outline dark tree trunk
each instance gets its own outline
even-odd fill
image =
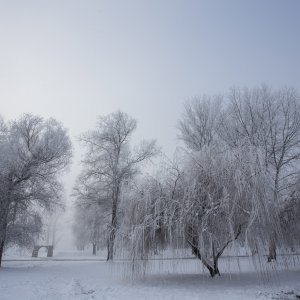
[[[215,257],[214,260],[213,264],[212,264],[205,259],[201,254],[199,249],[195,246],[190,244],[191,245],[193,254],[202,261],[203,265],[207,268],[212,278],[219,274],[220,277],[220,273],[218,267],[218,258],[220,257]]]
[[[218,266],[218,260],[221,256],[226,248],[229,244],[237,239],[241,233],[243,224],[240,224],[237,229],[237,231],[234,237],[228,240],[223,246],[216,254],[215,251],[215,247],[213,242],[212,245],[213,254],[212,252],[213,259],[212,262],[202,255],[198,247],[197,239],[194,235],[193,237],[193,232],[192,227],[189,234],[188,235],[191,237],[191,241],[187,240],[188,244],[191,246],[193,254],[202,261],[203,265],[207,268],[212,278],[213,277],[217,275],[221,276],[220,275],[220,272]]]
[[[271,238],[269,242],[269,249],[268,262],[270,262],[273,260],[277,261],[276,260],[276,232],[275,229],[272,233]],[[278,193],[279,179],[279,175],[280,169],[277,169],[276,172],[275,180],[274,193],[274,203],[278,203]]]
[[[117,205],[119,192],[118,190],[118,188],[114,194],[112,206],[112,212],[111,231],[108,240],[108,250],[107,261],[109,260],[113,260],[114,250],[115,235],[116,231],[117,223]]]
[[[0,266],[1,268],[3,254],[4,252],[4,248],[6,236],[7,224],[8,223],[5,223],[6,220],[2,220],[4,221],[4,223],[1,229],[0,230],[2,229],[2,234],[0,240]]]
[[[92,254],[95,255],[96,255],[96,243],[91,244],[93,245],[93,250]]]
[[[8,219],[8,208],[4,214],[2,215],[0,215],[0,222],[1,220],[0,227],[0,266],[1,268],[2,259],[4,251],[4,247],[6,238],[6,234],[8,223],[7,225]]]
[[[211,275],[213,278],[215,275],[219,275],[220,276],[221,275],[218,268],[218,257],[217,257],[215,258],[214,259],[214,265],[213,269],[214,271],[214,275],[212,276],[212,273]]]
[[[276,261],[277,258],[276,253],[276,244],[275,239],[273,239],[270,241],[269,248],[268,262],[272,262],[270,261],[274,260]]]
[[[111,259],[110,256],[110,246],[109,237],[107,240],[107,261]]]
[[[115,231],[114,228],[113,228],[108,239],[108,250],[107,261],[109,260],[113,260],[114,248],[115,235]]]
[[[2,263],[2,258],[4,250],[4,241],[1,241],[0,246],[0,268]]]

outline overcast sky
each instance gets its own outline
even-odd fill
[[[63,122],[73,137],[94,126],[97,115],[107,114],[119,108],[137,118],[139,127],[138,137],[156,138],[168,154],[172,153],[176,138],[175,125],[185,101],[197,95],[227,92],[232,85],[253,86],[264,82],[275,86],[292,85],[300,89],[300,1],[284,0],[233,1],[229,0],[187,1],[161,0],[141,1],[43,0],[0,0],[0,90],[1,114],[6,118],[14,118],[24,112],[32,112],[46,117],[51,116]]]
[[[105,115],[117,109],[123,110],[138,120],[137,138],[155,138],[168,155],[172,154],[176,145],[176,124],[185,101],[201,94],[226,93],[231,86],[254,86],[263,82],[276,87],[291,85],[300,91],[300,0],[248,0],[191,1],[159,0],[137,1],[63,0],[0,0],[0,91],[1,115],[6,119],[14,118],[25,112],[56,118],[68,128],[72,138],[94,126],[98,115]]]

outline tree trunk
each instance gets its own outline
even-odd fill
[[[216,253],[216,249],[213,241],[212,242],[213,261],[213,275],[211,274],[212,277],[216,276],[214,275],[219,275],[220,277],[220,273],[218,267],[218,260],[219,258],[222,254],[222,252]]]
[[[219,270],[218,267],[218,258],[216,258],[218,257],[214,258],[214,265],[213,270],[214,272],[213,277],[212,274],[211,275],[213,278],[215,275],[219,275],[220,276],[221,275]]]
[[[269,249],[268,262],[270,262],[273,260],[277,261],[276,260],[276,233],[277,232],[273,231],[271,237],[271,239],[269,243]],[[277,169],[276,172],[274,190],[274,203],[277,204],[278,202],[278,193],[279,179],[279,175],[280,169]]]
[[[274,238],[270,241],[269,245],[269,249],[268,262],[272,262],[270,261],[274,260],[276,261],[276,243]]]
[[[212,241],[213,258],[213,262],[211,262],[204,257],[203,256],[197,246],[198,245],[197,241],[195,237],[192,237],[192,242],[188,240],[187,241],[190,246],[191,246],[193,254],[201,260],[204,265],[208,270],[210,272],[211,278],[217,275],[221,276],[218,267],[218,260],[221,256],[226,248],[229,244],[237,239],[241,233],[243,224],[240,224],[233,238],[229,239],[217,253],[215,253],[215,247],[213,242]],[[191,234],[188,235],[192,236]]]
[[[4,241],[1,241],[0,246],[0,268],[2,263],[2,259],[4,248]]]
[[[109,260],[113,260],[114,248],[115,235],[115,231],[114,228],[113,228],[109,236],[108,241],[108,250],[107,261]]]
[[[93,245],[93,250],[92,254],[95,255],[96,255],[96,243],[91,244]]]
[[[203,264],[208,270],[212,278],[219,274],[220,277],[220,273],[218,267],[218,257],[215,257],[214,260],[213,264],[212,264],[202,256],[199,249],[194,245],[190,243],[191,248],[192,246],[192,251],[195,256],[201,260]]]
[[[0,267],[1,267],[3,252],[4,254],[4,247],[6,238],[6,234],[8,223],[7,225],[8,219],[8,210],[7,208],[5,212],[4,210],[4,214],[0,216],[1,219],[0,220],[1,221],[0,226]]]
[[[107,240],[107,261],[111,259],[110,254],[110,246],[109,237]]]
[[[117,205],[119,192],[117,187],[117,189],[114,193],[112,207],[112,212],[111,231],[108,240],[108,252],[107,261],[109,260],[113,260],[114,250],[115,235],[116,231],[117,223]]]
[[[1,267],[3,252],[4,254],[4,248],[6,236],[7,223],[6,225],[5,223],[2,229],[3,231],[0,241],[0,267]]]

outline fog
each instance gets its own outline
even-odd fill
[[[287,1],[259,0],[246,2],[233,0],[223,1],[93,1],[68,1],[64,0],[44,1],[0,0],[0,92],[1,114],[5,120],[14,119],[27,112],[39,115],[45,118],[54,117],[67,128],[73,143],[73,163],[64,179],[67,205],[66,213],[61,222],[63,236],[57,246],[62,250],[73,248],[70,230],[72,219],[71,208],[73,201],[70,195],[80,168],[81,152],[78,141],[79,134],[95,127],[98,115],[106,115],[119,109],[136,118],[138,122],[134,143],[144,139],[155,139],[166,155],[172,156],[178,144],[176,125],[182,112],[184,103],[196,96],[207,94],[227,94],[231,86],[254,87],[264,82],[273,87],[292,86],[300,91],[300,41],[299,36],[300,20],[299,15],[300,1]]]

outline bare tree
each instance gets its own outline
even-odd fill
[[[144,142],[132,152],[130,148],[130,139],[132,134],[136,128],[136,121],[120,110],[105,117],[100,117],[96,129],[92,130],[81,136],[80,140],[87,147],[87,152],[83,162],[84,169],[81,178],[82,185],[86,188],[94,188],[100,192],[104,199],[108,199],[111,206],[111,213],[110,232],[107,244],[108,246],[108,260],[113,260],[115,236],[118,224],[118,207],[120,200],[120,195],[123,185],[130,180],[137,174],[139,170],[138,166],[144,161],[152,157],[157,151],[154,141],[148,142]]]
[[[55,249],[61,238],[61,236],[58,231],[59,227],[59,222],[61,219],[64,211],[64,207],[60,206],[59,206],[48,212],[44,212],[43,215],[44,230],[45,234],[44,240],[47,246],[48,245],[52,245],[54,250]]]
[[[268,228],[275,223],[272,213],[274,211],[269,198],[270,192],[269,177],[264,168],[264,163],[260,151],[250,146],[244,146],[233,149],[207,149],[191,160],[190,171],[191,177],[186,178],[188,187],[185,193],[185,231],[187,242],[192,248],[194,253],[208,269],[212,277],[220,273],[218,267],[218,260],[226,249],[237,239],[251,247],[249,240],[255,238],[255,247],[263,250],[265,246],[265,237],[269,236]]]
[[[58,180],[57,175],[67,167],[70,161],[71,153],[71,144],[65,129],[56,121],[52,119],[45,121],[39,117],[31,115],[25,115],[19,119],[2,126],[2,131],[0,145],[0,191],[0,264],[4,247],[8,233],[14,233],[13,225],[23,218],[23,220],[30,220],[30,215],[35,224],[38,220],[31,212],[34,204],[40,205],[46,209],[50,209],[54,205],[60,203],[62,187]],[[14,240],[10,236],[8,240]]]
[[[300,192],[299,181],[293,189],[290,195],[283,200],[285,201],[281,203],[279,213],[279,217],[282,233],[281,237],[282,237],[284,241],[284,245],[288,246],[292,251],[296,251],[299,246],[300,234],[300,221],[299,217],[300,213]]]
[[[265,237],[270,226],[274,222],[270,202],[269,175],[265,172],[263,156],[257,151],[255,147],[243,145],[241,148],[231,149],[225,147],[222,151],[215,147],[210,147],[186,158],[186,163],[182,169],[173,163],[162,178],[149,179],[143,183],[133,196],[129,197],[129,201],[125,204],[128,224],[124,224],[123,228],[128,228],[127,235],[129,239],[129,252],[134,263],[137,258],[144,258],[150,253],[163,249],[165,244],[174,247],[191,247],[193,254],[200,259],[212,277],[220,275],[218,261],[224,252],[235,240],[252,248],[265,247]]]
[[[296,91],[292,88],[285,88],[275,91],[265,85],[259,88],[242,90],[238,88],[233,88],[229,96],[230,104],[227,109],[219,128],[220,137],[229,145],[233,148],[243,141],[257,147],[263,149],[266,169],[274,180],[272,186],[274,203],[277,207],[277,216],[281,216],[281,209],[286,206],[282,204],[293,192],[299,179],[300,171],[299,158],[300,160],[300,98]],[[276,244],[278,241],[278,235],[274,232],[270,240],[270,250],[268,260],[276,259]]]
[[[186,146],[190,149],[195,151],[199,151],[205,146],[212,144],[213,138],[216,134],[216,130],[218,123],[219,116],[221,112],[222,104],[222,97],[218,96],[212,97],[204,96],[195,98],[191,101],[186,103],[184,108],[184,112],[182,118],[179,122],[178,126],[179,132],[179,139],[183,140]]]
[[[105,227],[107,223],[108,219],[103,217],[102,207],[98,205],[88,205],[90,206],[82,205],[77,205],[75,208],[75,216],[73,226],[73,231],[75,238],[76,245],[79,250],[83,250],[88,244],[92,244],[92,254],[96,255],[97,248],[106,244],[105,234],[106,232]]]

